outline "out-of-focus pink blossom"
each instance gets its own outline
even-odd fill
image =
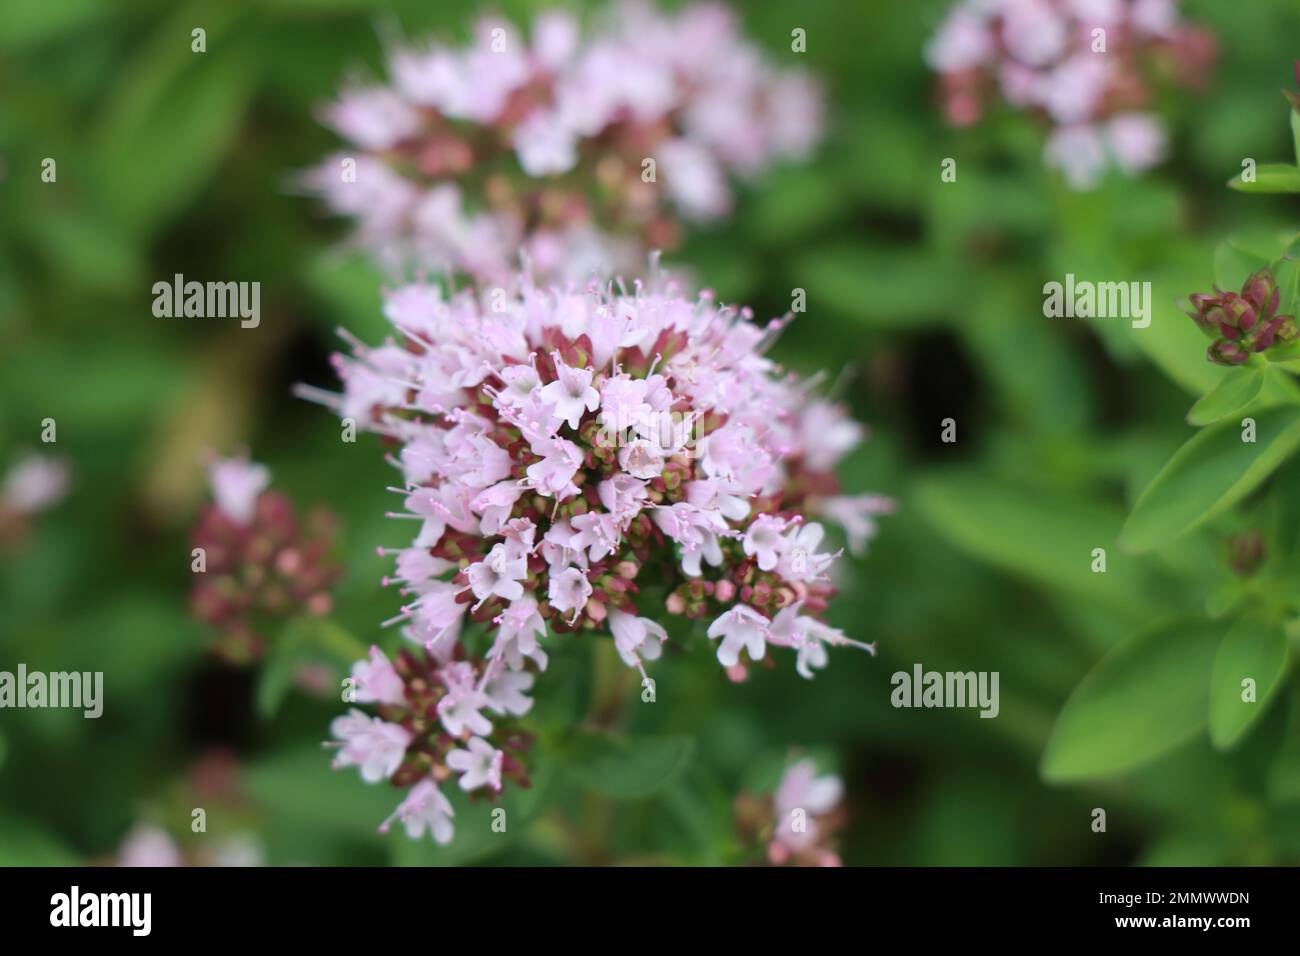
[[[648,251],[676,244],[679,219],[713,219],[731,209],[733,179],[755,177],[777,161],[804,159],[822,136],[822,94],[808,75],[792,66],[779,66],[742,37],[735,16],[724,5],[704,1],[670,13],[639,2],[623,2],[593,19],[586,31],[569,13],[540,13],[526,38],[504,19],[479,20],[469,45],[399,44],[389,56],[390,84],[349,84],[320,115],[349,145],[301,177],[303,186],[356,224],[355,239],[393,270],[414,266],[502,282],[524,264],[536,277],[584,279],[595,270],[629,272],[640,267]]]
[[[839,777],[832,774],[818,776],[815,763],[806,758],[787,766],[773,798],[773,834],[769,849],[769,859],[778,864],[795,861],[820,865],[839,865],[838,857],[824,846],[825,836],[820,822],[837,808],[843,797],[843,784]]]
[[[54,506],[66,496],[70,482],[70,470],[63,460],[39,454],[31,454],[20,459],[6,474],[0,490],[0,509],[7,508],[24,515],[31,515]]]
[[[217,458],[209,465],[209,472],[213,496],[217,508],[231,521],[240,525],[248,525],[253,518],[258,498],[269,484],[270,476],[269,470],[263,465],[238,458],[223,459]]]
[[[1215,56],[1214,36],[1180,20],[1178,0],[958,0],[925,48],[926,61],[938,74],[945,114],[954,125],[967,126],[979,121],[996,92],[1012,107],[1032,112],[1051,128],[1043,157],[1076,189],[1092,189],[1111,166],[1133,176],[1161,162],[1167,150],[1163,123],[1150,106],[1161,80],[1170,78],[1187,87],[1200,86]]]
[[[276,619],[285,620],[297,614],[321,617],[333,608],[330,590],[342,570],[331,558],[334,539],[334,519],[328,512],[317,510],[300,519],[292,503],[282,494],[266,491],[271,475],[266,467],[241,458],[216,459],[209,465],[214,502],[202,511],[192,531],[194,582],[189,599],[193,615],[221,631],[213,649],[224,658],[240,664],[258,658],[263,651],[267,626]]]
[[[178,867],[183,865],[180,847],[163,829],[151,824],[141,823],[135,825],[126,836],[118,851],[117,865],[121,867]]]

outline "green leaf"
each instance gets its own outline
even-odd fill
[[[47,43],[88,27],[111,13],[112,4],[107,0],[62,0],[58,3],[50,3],[46,0],[6,0],[0,7],[0,49],[13,50],[42,43]]]
[[[367,647],[343,628],[327,618],[300,617],[290,621],[273,642],[259,677],[256,692],[256,705],[259,715],[268,720],[275,715],[304,665],[319,663],[337,665],[346,671],[352,663],[367,656]]]
[[[665,788],[692,760],[695,745],[694,738],[683,735],[646,736],[622,738],[603,733],[585,732],[579,735],[569,755],[573,771],[590,789],[611,797],[624,798],[648,796]]]
[[[1296,315],[1296,311],[1300,306],[1300,261],[1293,257],[1295,250],[1289,248],[1287,254],[1273,264],[1272,271],[1278,286],[1279,296],[1278,314]]]
[[[1282,803],[1300,800],[1300,683],[1293,680],[1288,705],[1287,724],[1283,740],[1270,769],[1267,782],[1269,796],[1272,801]]]
[[[84,865],[85,861],[72,852],[36,821],[0,814],[0,867],[74,866]]]
[[[163,21],[115,90],[104,112],[93,152],[102,199],[116,220],[130,228],[151,229],[184,206],[201,189],[236,139],[236,132],[256,81],[255,66],[245,46],[233,40],[227,28],[234,6],[204,9],[210,53],[191,53],[189,35],[197,10],[184,7],[177,16]]]
[[[1293,248],[1300,237],[1294,228],[1273,226],[1255,226],[1236,231],[1228,238],[1227,243],[1263,264],[1271,263],[1282,257],[1295,254]],[[1256,271],[1260,266],[1252,264],[1248,272]]]
[[[1262,410],[1254,415],[1256,441],[1242,441],[1243,427],[1237,420],[1223,420],[1202,430],[1179,449],[1140,496],[1122,531],[1121,544],[1130,551],[1147,551],[1178,537],[1241,500],[1300,447],[1300,408],[1285,406]]]
[[[1209,721],[1211,741],[1217,749],[1226,749],[1232,746],[1267,708],[1269,700],[1281,682],[1287,663],[1286,639],[1282,626],[1247,616],[1235,623],[1223,638],[1214,661],[1210,689]],[[1255,681],[1255,700],[1251,702],[1242,701],[1244,679]]]
[[[1212,423],[1249,404],[1259,393],[1264,383],[1264,365],[1253,365],[1234,368],[1225,375],[1214,388],[1195,403],[1188,413],[1187,418],[1188,423],[1199,427]]]
[[[664,816],[675,824],[674,843],[681,842],[677,851],[683,861],[695,865],[716,866],[725,865],[730,855],[735,852],[737,841],[735,833],[732,794],[701,767],[683,776],[663,795],[662,803]]]
[[[268,827],[280,826],[306,828],[335,837],[342,835],[378,840],[376,827],[389,816],[403,795],[390,785],[368,785],[361,779],[355,767],[332,770],[330,752],[318,745],[309,745],[265,757],[249,765],[243,778],[246,791],[262,812],[268,813]]]
[[[1104,657],[1071,694],[1059,716],[1043,756],[1041,772],[1045,780],[1059,782],[1115,775],[1149,762],[1194,737],[1205,725],[1207,718],[1205,702],[1219,631],[1211,624],[1199,621],[1168,624],[1129,638]]]
[[[1129,557],[1109,552],[1107,573],[1092,572],[1093,548],[1111,549],[1123,522],[1122,514],[1052,492],[1042,491],[974,472],[956,472],[924,479],[918,487],[914,504],[933,529],[963,550],[1008,572],[1096,601],[1112,609],[1139,616],[1150,603],[1142,570]]]
[[[825,308],[870,326],[893,328],[911,328],[934,324],[953,318],[959,310],[960,298],[957,291],[968,287],[969,281],[960,265],[954,262],[936,261],[922,250],[875,247],[860,243],[838,243],[813,250],[796,263],[793,273],[804,277],[810,313],[817,316]]]
[[[981,275],[979,284],[971,289],[971,301],[960,328],[963,340],[980,363],[981,375],[996,392],[998,404],[1016,423],[1023,421],[1044,436],[1084,428],[1095,413],[1095,397],[1089,387],[1082,359],[1070,338],[1050,322],[1025,322],[1024,317],[1042,308],[1037,289],[1026,290],[1021,274],[990,271]],[[1015,341],[1015,348],[1007,348],[1008,341]]]
[[[1269,265],[1273,261],[1272,257],[1263,255],[1257,250],[1245,248],[1242,244],[1234,239],[1219,242],[1215,249],[1214,262],[1215,284],[1224,291],[1236,291],[1240,289],[1251,274]]]
[[[1205,605],[1205,612],[1208,617],[1214,620],[1222,619],[1232,612],[1249,595],[1249,585],[1242,579],[1234,575],[1221,582],[1207,595]]]
[[[1266,551],[1271,565],[1277,569],[1276,575],[1289,577],[1300,573],[1300,459],[1294,459],[1281,468],[1271,483],[1266,524]]]
[[[66,276],[84,283],[98,291],[123,292],[139,285],[144,271],[139,251],[126,236],[95,216],[74,208],[49,210],[26,224],[44,255]]]
[[[1255,182],[1244,182],[1239,174],[1228,181],[1229,187],[1240,192],[1268,194],[1283,193],[1300,193],[1300,167],[1286,164],[1262,164],[1257,166]]]

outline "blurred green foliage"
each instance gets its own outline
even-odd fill
[[[837,387],[874,434],[843,471],[845,487],[896,494],[901,504],[864,561],[847,559],[832,622],[881,648],[877,659],[842,652],[811,686],[783,665],[731,686],[700,642],[657,663],[658,702],[638,705],[635,682],[602,645],[557,646],[539,688],[536,787],[508,796],[509,837],[490,834],[486,804],[456,803],[458,840],[447,849],[374,832],[398,794],[331,770],[319,744],[340,705],[295,691],[274,658],[257,675],[225,669],[206,655],[207,633],[187,616],[188,526],[205,495],[200,453],[248,446],[300,504],[326,503],[340,514],[346,572],[331,625],[363,644],[394,641],[377,623],[394,612],[375,544],[396,544],[386,511],[390,473],[373,438],[343,445],[331,416],[289,395],[296,381],[331,387],[335,327],[377,340],[379,275],[339,245],[343,227],[291,190],[292,178],[334,144],[312,114],[348,71],[378,69],[381,31],[465,33],[477,4],[415,0],[5,0],[0,14],[0,468],[39,443],[40,420],[52,416],[76,486],[19,549],[0,556],[0,668],[104,670],[108,701],[97,722],[66,711],[0,711],[0,864],[108,860],[133,821],[154,819],[188,843],[191,807],[206,806],[210,833],[254,832],[271,863],[729,863],[743,859],[731,817],[736,793],[772,787],[789,747],[803,747],[846,778],[850,815],[841,850],[857,864],[1285,863],[1300,859],[1300,694],[1275,694],[1248,734],[1207,706],[1219,656],[1275,661],[1277,642],[1205,615],[1207,597],[1231,605],[1227,534],[1255,527],[1295,542],[1297,467],[1283,467],[1261,506],[1258,484],[1173,544],[1150,528],[1194,520],[1229,489],[1196,487],[1161,496],[1166,514],[1128,513],[1166,461],[1193,433],[1187,409],[1224,377],[1175,300],[1215,281],[1215,244],[1232,233],[1243,251],[1296,224],[1296,197],[1240,195],[1224,187],[1246,156],[1270,163],[1292,155],[1280,87],[1290,85],[1300,11],[1291,0],[1185,4],[1221,38],[1221,60],[1207,91],[1159,104],[1173,126],[1174,158],[1140,183],[1113,177],[1094,193],[1072,194],[1040,163],[1040,132],[1023,116],[999,116],[968,132],[943,127],[920,50],[944,11],[944,2],[745,4],[746,30],[778,56],[789,57],[789,30],[807,29],[806,63],[828,83],[831,135],[812,164],[780,170],[748,189],[733,220],[694,237],[678,255],[725,298],[777,316],[800,286],[810,306],[776,352],[797,370],[848,370]],[[150,285],[176,272],[262,282],[262,326],[152,316]],[[929,669],[1001,672],[1001,714],[891,708],[889,675],[918,661]],[[1042,285],[1065,276],[1152,282],[1154,322],[1043,318]],[[208,790],[193,769],[215,750],[235,756],[235,789]],[[541,3],[501,2],[494,9],[522,20]],[[1092,807],[1107,809],[1108,833],[1091,833]],[[207,29],[207,54],[190,53],[193,27]],[[957,183],[939,181],[944,157],[958,159]],[[57,183],[40,182],[43,158],[57,159]],[[946,417],[959,423],[955,445],[938,440]],[[1090,571],[1093,548],[1107,549],[1107,572]]]

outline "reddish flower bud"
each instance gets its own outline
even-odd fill
[[[1216,364],[1234,366],[1244,363],[1251,353],[1262,353],[1280,343],[1292,341],[1298,333],[1293,317],[1275,315],[1281,299],[1278,284],[1270,269],[1265,267],[1247,278],[1240,293],[1193,294],[1188,298],[1194,310],[1188,313],[1202,331],[1216,340],[1207,351],[1207,358]]]
[[[234,662],[247,663],[259,657],[264,643],[255,631],[273,630],[270,619],[287,617],[302,612],[318,616],[328,613],[333,603],[328,591],[343,569],[329,558],[333,545],[333,522],[311,517],[300,527],[292,502],[281,494],[262,490],[266,481],[257,466],[231,459],[213,465],[215,503],[204,508],[192,532],[192,545],[204,555],[204,565],[195,567],[190,603],[194,616],[221,629],[213,651]]]
[[[1212,362],[1219,365],[1232,366],[1243,364],[1249,357],[1249,353],[1233,342],[1223,339],[1213,342],[1207,351],[1207,358]]]
[[[1228,320],[1233,327],[1243,333],[1248,333],[1256,326],[1258,319],[1258,313],[1245,298],[1234,296],[1225,307],[1224,311]],[[1236,338],[1236,335],[1231,335],[1230,338]]]
[[[1266,549],[1262,535],[1257,531],[1249,531],[1232,535],[1227,541],[1228,564],[1237,576],[1248,577],[1255,572],[1265,557]]]
[[[1264,313],[1270,313],[1275,312],[1279,302],[1279,291],[1276,281],[1268,269],[1262,269],[1249,277],[1243,287],[1242,294],[1254,307]]]

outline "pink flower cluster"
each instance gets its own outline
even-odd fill
[[[387,779],[395,786],[410,788],[391,818],[379,827],[385,833],[394,818],[400,821],[412,839],[421,837],[427,829],[436,843],[449,843],[454,834],[454,809],[438,784],[454,776],[462,790],[498,794],[507,779],[524,788],[531,785],[522,760],[532,738],[514,727],[514,719],[529,712],[533,702],[526,694],[536,678],[527,671],[467,657],[464,649],[451,642],[421,650],[401,649],[393,662],[377,647],[372,647],[369,659],[353,665],[349,700],[376,705],[379,716],[370,716],[356,707],[333,721],[331,728],[337,750],[334,767],[357,766],[363,779],[371,784]]]
[[[844,823],[843,784],[839,776],[829,773],[818,776],[816,764],[811,758],[792,759],[787,763],[775,791],[769,794],[742,792],[735,799],[734,810],[738,837],[746,859],[755,863],[764,858],[772,866],[841,866],[841,861],[833,846],[834,835]]]
[[[979,122],[988,99],[998,95],[1015,108],[1033,111],[1053,127],[1045,147],[1045,161],[1061,170],[1073,189],[1091,189],[1112,164],[1131,176],[1162,162],[1167,150],[1165,128],[1151,109],[1155,74],[1163,73],[1185,86],[1199,85],[1216,52],[1212,34],[1180,22],[1177,0],[959,0],[926,48],[926,60],[940,75],[941,92],[948,120],[961,127]]]
[[[836,818],[843,796],[843,782],[834,774],[818,776],[814,761],[806,758],[788,765],[773,797],[773,833],[768,848],[768,859],[775,865],[791,864],[825,866],[840,866],[840,859],[827,845],[829,835],[835,828]]]
[[[499,790],[505,777],[523,777],[519,738],[497,721],[527,713],[535,674],[549,662],[543,644],[570,633],[609,634],[622,661],[645,674],[644,662],[660,658],[669,635],[656,618],[665,612],[705,621],[719,661],[737,680],[772,647],[791,651],[804,678],[827,664],[829,646],[872,649],[819,619],[833,588],[828,573],[837,553],[823,549],[823,526],[807,517],[822,513],[844,525],[852,546],[863,546],[892,502],[875,495],[841,496],[832,471],[838,460],[864,438],[864,429],[764,355],[786,320],[756,325],[748,311],[718,305],[708,293],[686,299],[667,278],[655,277],[649,287],[540,287],[521,279],[516,292],[464,290],[447,298],[436,285],[413,283],[388,294],[384,311],[401,338],[373,348],[356,343],[354,356],[337,361],[345,386],[338,411],[396,442],[404,508],[392,515],[415,526],[409,545],[392,552],[405,603],[394,620],[424,653],[402,652],[394,666],[378,651],[356,667],[357,701],[381,704],[379,718],[357,710],[335,722],[340,765],[358,765],[364,778],[416,785],[397,813],[412,833],[450,839],[450,806],[436,784],[456,773],[463,788]]]
[[[615,8],[603,23],[585,34],[569,13],[549,11],[536,17],[527,42],[505,21],[482,19],[469,46],[403,45],[389,52],[390,84],[351,84],[324,110],[324,120],[350,144],[308,173],[304,182],[336,212],[357,220],[356,239],[393,270],[412,266],[496,281],[512,276],[524,258],[535,276],[577,279],[638,269],[649,250],[673,247],[681,219],[706,220],[725,214],[733,203],[729,176],[752,177],[776,160],[805,156],[821,134],[821,101],[817,88],[803,72],[777,69],[741,37],[733,13],[716,3],[701,3],[667,14],[630,1]]]
[[[1187,312],[1205,334],[1214,340],[1207,351],[1207,359],[1213,363],[1230,367],[1246,363],[1252,355],[1294,342],[1300,334],[1295,317],[1279,313],[1281,289],[1270,268],[1265,267],[1247,277],[1240,293],[1215,289],[1214,294],[1195,293],[1190,296],[1191,311]]]
[[[203,510],[190,536],[196,553],[190,602],[193,615],[221,631],[213,650],[232,662],[243,663],[259,658],[265,646],[266,621],[302,613],[317,616],[328,614],[334,605],[329,591],[343,569],[330,558],[334,537],[333,518],[321,510],[301,521],[288,497],[266,490],[271,476],[265,466],[240,458],[214,459],[209,467],[214,503]]]

